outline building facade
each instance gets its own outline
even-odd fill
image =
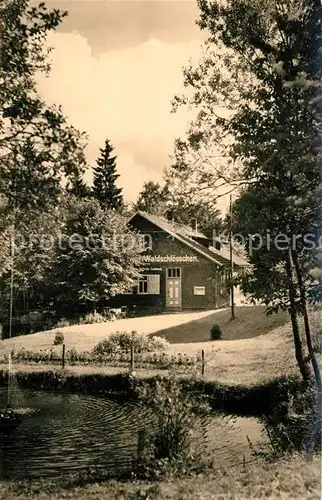
[[[136,287],[123,294],[111,299],[111,307],[128,306],[129,309],[151,312],[189,310],[205,310],[228,306],[230,302],[229,277],[230,269],[230,258],[223,249],[214,247],[207,237],[198,231],[197,227],[189,227],[177,224],[173,221],[142,212],[138,212],[130,219],[129,224],[132,229],[139,233],[143,243],[141,257],[141,277]],[[234,256],[234,262],[235,270],[242,270],[248,263]]]

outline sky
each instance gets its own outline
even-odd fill
[[[54,49],[51,55],[52,69],[50,76],[39,78],[39,90],[49,104],[55,103],[62,105],[65,114],[73,125],[88,134],[87,158],[89,165],[93,165],[106,138],[113,144],[120,176],[119,182],[127,201],[134,201],[146,180],[161,181],[163,169],[169,165],[175,137],[183,136],[188,124],[189,117],[186,111],[175,114],[171,113],[171,101],[174,95],[183,91],[183,81],[182,68],[201,53],[203,34],[195,24],[198,17],[198,10],[195,0],[103,0],[47,0],[48,7],[68,10],[69,14],[57,31],[49,35],[48,42]],[[87,171],[86,178],[91,183],[91,172]]]

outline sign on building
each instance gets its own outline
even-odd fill
[[[171,262],[182,263],[186,262],[189,263],[198,262],[198,257],[194,256],[184,255],[180,256],[176,255],[165,255],[167,256],[155,255],[157,256],[143,255],[145,256],[140,256],[140,258],[141,262],[150,263],[164,263]]]

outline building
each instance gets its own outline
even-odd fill
[[[151,313],[163,311],[194,310],[205,310],[228,306],[230,302],[230,292],[228,283],[230,272],[230,253],[228,248],[221,246],[217,241],[214,247],[212,242],[198,230],[197,221],[193,219],[191,227],[179,224],[169,218],[164,218],[139,211],[129,221],[130,227],[139,233],[143,242],[141,258],[141,278],[134,289],[111,299],[111,307],[126,306]],[[233,259],[235,272],[241,272],[249,265],[245,260],[234,254]]]

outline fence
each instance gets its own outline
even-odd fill
[[[29,351],[22,348],[16,352],[12,351],[11,356],[12,361],[16,363],[41,364],[48,364],[61,365],[62,369],[65,369],[66,365],[96,365],[114,367],[123,367],[131,374],[135,373],[135,369],[152,369],[165,370],[173,368],[191,369],[195,369],[204,377],[206,364],[204,349],[194,356],[190,356],[185,353],[171,354],[166,353],[136,352],[133,345],[129,352],[100,356],[95,356],[90,352],[84,351],[78,353],[75,349],[67,350],[64,343],[61,348],[57,346],[55,349],[35,351]]]

